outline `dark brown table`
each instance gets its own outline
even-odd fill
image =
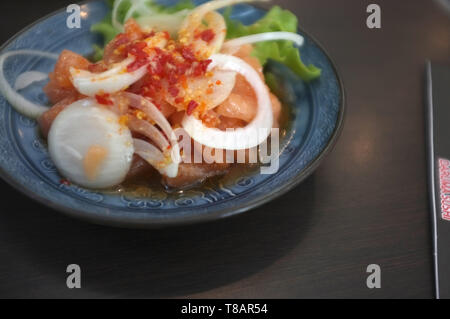
[[[413,297],[433,298],[434,294],[431,241],[426,172],[424,108],[424,67],[426,58],[450,63],[450,17],[432,0],[376,1],[382,8],[382,30],[369,30],[365,25],[367,5],[373,1],[349,0],[344,1],[326,0],[279,0],[275,2],[297,13],[302,27],[324,44],[340,70],[347,92],[347,115],[342,135],[334,150],[313,175],[288,194],[262,207],[235,218],[208,224],[161,230],[124,230],[93,225],[71,219],[35,203],[1,182],[3,204],[0,215],[0,297],[255,297],[295,298],[302,297],[366,297],[370,298]],[[0,43],[4,41],[29,23],[70,1],[33,1],[16,0],[0,2]],[[77,263],[82,267],[82,290],[66,289],[66,265]],[[366,288],[366,266],[380,264],[382,289]]]

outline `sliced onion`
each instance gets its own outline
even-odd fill
[[[69,105],[57,115],[51,126],[48,138],[49,152],[52,160],[62,175],[72,182],[85,187],[96,188],[108,188],[123,182],[130,168],[134,151],[130,130],[119,123],[119,117],[99,104],[95,99],[87,98],[75,102]],[[90,160],[87,154],[92,147],[104,154],[97,157],[94,153]]]
[[[148,48],[153,48],[157,47],[161,49],[163,49],[166,45],[168,41],[166,37],[166,34],[167,33],[159,31],[161,32],[158,32],[154,35],[145,39],[144,41],[146,42]],[[151,54],[150,55],[148,59],[151,59],[154,54],[155,53]]]
[[[226,24],[222,15],[214,11],[219,9],[225,7],[239,3],[261,1],[261,2],[269,0],[214,0],[205,3],[195,8],[185,19],[181,25],[178,34],[180,42],[184,44],[188,43],[193,44],[196,54],[199,55],[203,58],[207,58],[211,55],[220,51],[226,35]],[[201,27],[203,22],[207,22],[208,29],[212,29],[215,35],[214,39],[209,44],[199,39],[195,39],[195,32]]]
[[[47,79],[49,74],[37,71],[29,71],[23,73],[18,76],[15,82],[14,86],[14,90],[18,91],[23,89],[27,87],[36,82],[39,82]]]
[[[120,31],[123,31],[123,25],[118,21],[117,17],[120,5],[122,4],[123,0],[115,0],[114,3],[112,11],[112,23],[114,27]]]
[[[166,101],[175,107],[177,106],[176,99],[180,97],[184,98],[186,100],[194,100],[198,103],[204,105],[207,110],[212,109],[225,101],[232,91],[235,85],[236,77],[236,72],[225,70],[215,70],[211,77],[191,78],[185,82],[187,86],[185,89],[180,86],[180,92],[178,96],[174,98],[171,94],[166,94]],[[192,92],[189,94],[186,92]]]
[[[103,93],[115,93],[124,90],[144,76],[147,72],[147,67],[152,57],[155,53],[149,55],[145,64],[136,70],[128,73],[127,67],[135,61],[135,57],[131,55],[127,58],[120,62],[115,64],[111,69],[101,73],[92,73],[88,71],[74,68],[70,68],[71,78],[73,84],[78,91],[83,94],[91,97]],[[158,32],[155,36],[145,39],[147,46],[151,48],[158,47],[162,49],[167,44],[167,40],[163,32]]]
[[[149,30],[156,30],[165,31],[169,32],[172,36],[176,35],[183,21],[189,13],[191,11],[186,9],[174,13],[168,14],[160,13],[152,15],[142,15],[136,19],[139,25],[143,28]]]
[[[115,65],[115,66],[107,71],[100,73],[92,73],[88,71],[78,69],[71,67],[70,70],[72,83],[79,92],[87,96],[94,96],[100,93],[114,93],[125,89],[137,81],[145,75],[147,71],[147,64],[132,72],[127,71],[128,66],[135,61],[135,57],[130,57]]]
[[[134,13],[138,13],[142,16],[147,16],[152,15],[156,12],[150,8],[147,4],[149,0],[130,0],[131,4],[130,8],[128,10],[125,15],[123,23],[125,23],[128,19],[132,17]],[[120,6],[124,0],[116,0],[113,7],[112,12],[112,23],[114,27],[122,32],[124,27],[122,23],[118,21],[118,14]]]
[[[132,0],[132,5],[128,11],[125,16],[124,21],[125,23],[130,17],[131,19],[134,13],[138,13],[141,15],[149,15],[153,13],[153,12],[146,3],[148,1],[142,0]]]
[[[135,153],[145,160],[162,174],[170,178],[175,178],[178,174],[178,170],[179,164],[174,162],[174,161],[166,156],[157,148],[151,144],[143,140],[139,139],[134,139],[134,147]]]
[[[207,28],[214,32],[214,38],[208,43],[199,38],[196,37],[196,33],[192,30],[198,30],[198,25],[189,27],[187,32],[180,31],[180,39],[183,39],[184,43],[188,43],[193,46],[193,50],[196,54],[198,56],[205,59],[211,55],[215,53],[219,52],[224,42],[226,35],[226,24],[224,19],[222,15],[214,11],[210,11],[205,14],[202,21],[206,22]]]
[[[269,93],[265,84],[256,71],[249,65],[241,59],[236,57],[222,54],[216,54],[211,56],[212,61],[210,68],[216,67],[225,70],[231,70],[240,73],[254,89],[257,99],[258,106],[257,113],[253,120],[246,126],[242,128],[238,128],[231,131],[224,131],[214,128],[210,128],[204,125],[201,120],[192,115],[190,116],[186,115],[181,123],[183,127],[194,140],[206,146],[218,149],[237,150],[250,148],[258,145],[265,141],[269,135],[273,124],[273,115]]]
[[[152,120],[159,126],[169,140],[171,147],[171,156],[172,162],[178,165],[181,162],[180,151],[176,135],[172,128],[170,124],[164,116],[158,109],[155,105],[145,98],[141,96],[131,93],[125,92],[121,95],[127,98],[131,106],[138,109],[142,111]]]
[[[15,91],[10,85],[6,79],[4,73],[4,66],[5,60],[9,57],[16,55],[34,55],[56,60],[58,59],[58,55],[56,54],[33,50],[18,50],[16,51],[12,51],[5,53],[0,56],[0,92],[16,110],[24,115],[34,119],[39,117],[43,113],[48,110],[48,107],[46,106],[33,103],[26,99]]]
[[[181,30],[188,30],[190,27],[199,25],[206,13],[220,9],[229,6],[239,3],[252,2],[267,2],[270,0],[214,0],[205,3],[195,8],[187,18],[186,18],[181,27]]]
[[[210,52],[207,52],[206,55],[208,57],[212,54],[219,52],[225,40],[226,34],[227,29],[225,20],[222,15],[214,11],[211,11],[204,16],[204,19],[208,25],[208,29],[212,29],[215,35],[211,42],[208,45]],[[194,44],[194,47],[198,46],[197,42],[204,43],[204,41],[197,40]]]
[[[131,131],[136,132],[145,136],[156,143],[157,146],[163,151],[169,149],[169,143],[162,133],[154,126],[148,122],[144,120],[140,120],[133,116],[129,116],[128,122],[128,126]]]
[[[262,33],[245,36],[226,41],[222,47],[222,51],[232,54],[235,53],[232,51],[243,45],[247,44],[251,44],[259,42],[267,41],[286,40],[294,42],[298,46],[302,46],[304,42],[304,38],[300,35],[296,33],[288,32],[265,32],[267,33]]]
[[[136,11],[138,11],[140,4],[140,0],[139,2],[133,1],[131,1],[132,3],[131,7],[129,9],[126,14],[124,18],[124,22],[125,22],[130,18],[131,18]],[[119,24],[118,20],[116,18],[116,24]]]

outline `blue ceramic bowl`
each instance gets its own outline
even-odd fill
[[[265,203],[292,189],[314,171],[336,141],[340,131],[344,114],[344,96],[343,89],[335,68],[326,53],[312,38],[302,32],[306,42],[301,49],[302,58],[306,64],[312,63],[322,69],[321,79],[306,85],[282,65],[272,64],[269,69],[279,80],[284,102],[292,107],[292,119],[286,136],[283,141],[285,148],[280,157],[280,167],[278,173],[271,175],[254,174],[240,177],[229,185],[180,194],[165,199],[151,198],[137,198],[125,195],[96,192],[73,185],[60,184],[61,178],[51,160],[43,141],[39,136],[36,122],[18,114],[4,98],[0,96],[0,170],[2,178],[19,190],[36,200],[69,215],[102,224],[131,227],[151,227],[204,221],[223,218],[249,210]],[[103,18],[107,12],[107,6],[99,1],[82,4],[83,17],[80,29],[69,29],[66,25],[67,14],[64,9],[42,19],[18,34],[1,48],[1,53],[21,49],[33,49],[59,53],[65,48],[84,55],[92,54],[92,45],[100,42],[100,38],[90,32],[90,26]],[[21,73],[31,70],[47,72],[52,70],[55,61],[35,57],[17,56],[8,59],[5,66],[5,74],[11,85]],[[233,17],[245,23],[252,23],[264,14],[264,10],[248,5],[237,5],[233,11]],[[42,103],[48,103],[40,84],[21,92],[30,100]]]

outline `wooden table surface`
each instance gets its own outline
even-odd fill
[[[37,204],[1,182],[3,204],[0,215],[0,297],[119,297],[296,298],[303,297],[354,298],[415,297],[432,298],[434,294],[431,241],[426,172],[424,100],[424,67],[426,58],[450,63],[450,17],[432,0],[413,0],[405,1],[377,0],[382,10],[382,30],[370,30],[365,26],[367,0],[279,0],[274,1],[296,13],[303,28],[319,40],[326,47],[341,73],[347,93],[347,114],[342,134],[334,150],[312,176],[286,195],[262,207],[237,217],[213,223],[161,230],[125,230],[92,225],[69,218]],[[43,15],[63,6],[64,1],[14,1],[1,1],[0,42],[4,42],[16,32]],[[66,286],[66,265],[79,264],[82,270],[82,290],[69,290]],[[366,285],[366,266],[377,263],[381,268],[381,289],[368,289]]]

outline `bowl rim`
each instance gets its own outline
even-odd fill
[[[55,202],[52,202],[34,192],[28,191],[17,181],[15,177],[2,167],[0,167],[0,178],[16,190],[35,201],[47,207],[62,213],[65,215],[90,222],[96,224],[108,226],[128,228],[160,228],[170,226],[179,226],[206,222],[221,219],[240,214],[263,205],[285,194],[297,186],[314,172],[326,157],[334,148],[342,132],[345,120],[346,110],[346,93],[342,78],[338,69],[334,61],[330,56],[325,48],[317,39],[301,28],[297,29],[307,36],[324,54],[330,63],[338,83],[340,92],[339,109],[335,127],[326,145],[318,155],[300,172],[288,180],[273,192],[269,194],[262,195],[252,200],[230,208],[221,209],[207,214],[196,215],[178,216],[171,218],[155,219],[143,214],[135,214],[132,217],[129,212],[121,216],[89,213],[81,209],[74,209]],[[38,24],[66,10],[66,6],[52,12],[38,19],[25,27],[16,33],[0,46],[0,52],[2,51],[19,36],[25,33]],[[76,3],[79,5],[83,5],[95,2],[101,2],[102,0],[87,0]],[[267,9],[252,5],[254,7],[268,11]]]

